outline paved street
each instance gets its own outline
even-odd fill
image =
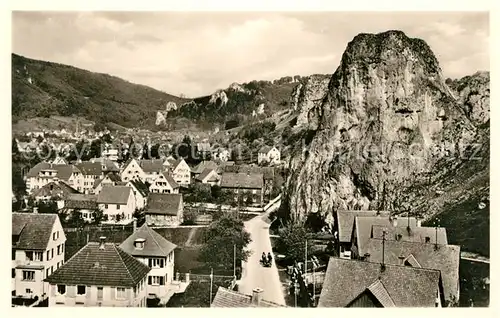
[[[253,289],[258,287],[263,289],[262,299],[285,305],[285,301],[281,285],[277,268],[273,257],[273,263],[270,268],[263,267],[260,262],[262,252],[266,253],[272,251],[269,235],[269,225],[270,221],[267,217],[268,213],[258,216],[244,223],[246,230],[250,233],[252,241],[247,248],[252,251],[252,255],[249,257],[247,262],[243,264],[243,269],[241,281],[239,287],[239,291],[245,294],[251,295]]]

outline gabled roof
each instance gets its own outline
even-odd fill
[[[129,183],[140,193],[142,197],[146,197],[149,193],[149,189],[148,187],[142,180],[138,179],[134,179],[129,181]]]
[[[78,191],[62,181],[53,181],[43,186],[39,189],[34,192],[32,196],[36,198],[37,197],[59,197],[63,199],[67,198],[69,194],[78,194]]]
[[[218,176],[214,169],[206,168],[208,169],[203,170],[203,172],[194,178],[197,180],[202,181],[206,178],[211,174],[213,175],[206,181],[209,181],[214,182],[218,180]],[[215,174],[212,174],[213,172]]]
[[[190,171],[195,174],[200,174],[206,169],[211,169],[216,170],[218,167],[217,163],[213,161],[203,161],[201,162]]]
[[[145,213],[148,214],[163,214],[168,215],[177,216],[182,202],[182,194],[169,194],[151,193],[149,196],[147,206],[146,204]]]
[[[244,294],[224,288],[225,287],[219,287],[215,296],[212,302],[211,307],[220,308],[231,308],[254,307],[286,307],[266,300],[261,299],[259,305],[254,305],[252,302],[252,296]]]
[[[242,173],[259,174],[263,174],[264,180],[273,180],[274,178],[275,169],[272,167],[263,167],[248,165],[240,165],[230,164],[230,162],[226,162],[223,168],[223,172]]]
[[[263,174],[257,174],[237,173],[223,172],[221,179],[221,187],[226,188],[262,189],[264,184]]]
[[[96,201],[98,196],[94,195],[84,194],[71,194],[69,195],[68,195],[65,201],[64,206],[65,209],[76,209],[95,210],[99,207]]]
[[[372,228],[376,225],[389,229],[393,227],[393,223],[389,217],[384,217],[381,216],[377,217],[355,217],[355,234],[357,238],[357,248],[359,252],[359,255],[364,255],[365,251],[365,246],[366,244],[372,236]],[[406,228],[408,225],[408,218],[402,218],[396,221],[396,227]],[[410,228],[417,228],[417,219],[412,217],[410,219]]]
[[[270,146],[264,146],[260,148],[258,152],[259,153],[261,153],[266,154],[270,152],[274,147]]]
[[[104,243],[102,250],[99,243],[90,242],[79,251],[44,281],[54,284],[79,285],[94,286],[129,287],[134,287],[142,280],[146,277],[150,270],[150,268],[124,251],[113,243]]]
[[[355,217],[367,217],[371,216],[372,217],[377,215],[377,211],[373,210],[338,210],[337,214],[338,234],[340,242],[350,242],[353,228],[354,224]],[[389,216],[390,213],[387,211],[380,211],[381,216]]]
[[[180,187],[180,186],[173,178],[168,172],[165,172],[162,174],[166,181],[172,189],[176,189]]]
[[[349,305],[359,296],[368,290],[377,298],[382,305],[386,304],[392,307],[434,307],[439,288],[440,276],[439,271],[405,266],[385,265],[385,270],[381,270],[381,264],[377,263],[330,257],[319,301],[317,307],[345,307]]]
[[[98,176],[103,174],[103,168],[101,163],[97,162],[82,162],[75,165],[82,173],[84,175],[89,175]]]
[[[17,242],[13,242],[13,248],[19,249],[40,250],[45,250],[51,238],[52,231],[54,224],[58,218],[58,214],[21,213],[12,212],[12,235],[20,236]]]
[[[149,227],[145,224],[131,234],[120,246],[124,251],[133,256],[152,256],[165,257],[174,250],[177,246],[163,237],[158,233]],[[145,239],[145,241],[143,249],[137,249],[133,243],[138,239]]]
[[[183,158],[175,160],[167,159],[167,161],[168,161],[170,165],[169,164],[169,168],[173,170],[177,169],[178,166],[183,162],[185,162]],[[189,166],[188,167],[189,169]]]
[[[132,191],[132,187],[122,186],[107,186],[102,188],[98,195],[97,200],[98,204],[121,204],[126,205],[130,196],[130,192]]]
[[[386,232],[386,239],[393,240],[397,240],[400,236],[400,240],[404,241],[413,242],[418,242],[425,243],[427,237],[429,241],[428,243],[435,244],[436,242],[436,231],[437,233],[437,244],[448,244],[447,237],[446,228],[441,227],[436,229],[435,227],[423,227],[419,226],[415,227],[410,227],[410,231],[405,227],[400,226],[396,227],[391,227],[385,228],[379,225],[373,225],[372,230],[372,238],[382,239],[384,229]],[[403,217],[397,221],[404,223],[405,219]]]
[[[38,176],[40,171],[44,169],[47,169],[51,167],[51,164],[46,162],[41,162],[32,167],[26,175],[26,177],[36,177]]]
[[[120,175],[114,172],[108,172],[105,177],[101,179],[101,178],[96,179],[93,186],[94,189],[98,187],[105,179],[107,179],[111,181],[116,185],[117,182],[121,182],[121,179]]]
[[[404,257],[403,262],[407,261],[411,266],[437,270],[441,272],[443,283],[443,288],[445,300],[450,300],[452,295],[458,298],[460,247],[455,245],[441,245],[429,244],[417,242],[393,241],[385,240],[384,253],[384,262],[388,264],[400,264],[401,260],[400,257]],[[369,239],[364,250],[370,254],[370,262],[382,262],[382,239]]]
[[[165,169],[163,165],[163,160],[159,159],[150,159],[148,160],[140,160],[139,163],[140,166],[145,173],[160,172],[161,172]]]

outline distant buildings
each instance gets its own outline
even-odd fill
[[[279,164],[281,160],[280,155],[280,151],[275,147],[265,146],[258,150],[258,164],[263,164],[265,163],[270,165],[274,165]]]

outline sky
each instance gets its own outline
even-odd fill
[[[446,77],[457,78],[472,74],[480,70],[489,70],[489,14],[480,12],[402,12],[398,13],[374,12],[288,12],[282,13],[262,12],[85,12],[14,11],[12,15],[12,52],[31,58],[67,64],[92,71],[114,75],[134,83],[143,84],[171,94],[192,97],[210,94],[216,90],[228,87],[233,82],[243,83],[253,80],[271,80],[286,76],[334,73],[339,64],[341,56],[350,40],[359,33],[376,33],[394,29],[401,30],[411,37],[421,38],[427,42],[435,54]]]

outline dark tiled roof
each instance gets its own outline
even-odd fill
[[[134,179],[129,181],[141,195],[141,196],[146,197],[149,193],[149,189],[148,187],[142,180],[138,179]]]
[[[67,209],[79,209],[94,210],[98,208],[98,205],[96,201],[97,200],[97,196],[95,195],[83,194],[70,194],[65,201],[64,208]]]
[[[51,182],[45,185],[33,193],[33,197],[59,197],[63,199],[67,198],[69,194],[78,194],[79,192],[61,180],[60,182]]]
[[[206,168],[208,169],[202,170],[204,171],[195,178],[195,179],[201,181],[203,181],[210,173],[215,172],[214,169]],[[218,179],[217,175],[212,177],[207,181],[217,181]]]
[[[238,173],[234,173],[226,172],[222,174],[221,181],[221,187],[226,188],[236,188],[257,189],[262,189],[264,183],[263,174],[256,174]]]
[[[61,179],[62,180],[69,180],[69,179],[73,173],[74,172],[80,172],[80,170],[76,167],[72,165],[54,165],[53,168],[55,168],[57,171],[57,178]]]
[[[379,302],[400,307],[434,307],[439,288],[440,276],[439,271],[404,266],[386,265],[384,271],[381,270],[381,264],[347,259],[333,258],[329,261],[320,297],[317,307],[345,307],[362,294],[368,291],[375,297],[380,297]],[[381,286],[377,281],[384,286],[385,291],[381,290]]]
[[[122,186],[107,186],[102,188],[98,195],[97,200],[98,204],[122,204],[126,205],[130,196],[130,192],[132,191],[132,187]]]
[[[338,210],[337,212],[338,234],[340,242],[350,242],[353,228],[354,224],[355,217],[359,216],[360,217],[372,217],[377,215],[377,211],[367,210],[358,210],[360,211],[352,210]],[[388,216],[390,213],[387,211],[381,211],[381,215]]]
[[[402,261],[411,256],[416,260],[416,264],[411,266],[419,265],[423,268],[438,270],[441,272],[445,297],[445,300],[451,300],[452,295],[458,299],[460,247],[455,245],[438,245],[437,250],[435,244],[431,244],[399,241],[390,241],[386,240],[384,251],[384,262],[388,264],[398,264]],[[370,239],[366,246],[365,251],[370,254],[370,262],[382,262],[382,239]],[[400,260],[400,256],[405,258]]]
[[[211,169],[216,170],[218,167],[217,163],[216,163],[213,161],[203,161],[201,162],[190,171],[195,174],[200,174],[206,169]]]
[[[405,227],[393,227],[385,228],[379,225],[374,225],[372,228],[372,238],[382,239],[384,229],[386,232],[386,239],[392,240],[396,240],[400,234],[400,240],[404,241],[413,242],[417,242],[426,243],[426,236],[430,241],[427,243],[436,244],[436,227],[410,227],[410,231]],[[446,245],[448,243],[447,239],[446,228],[437,228],[437,243]],[[399,220],[399,222],[404,222],[404,218]]]
[[[173,178],[168,172],[164,172],[163,175],[166,180],[172,189],[175,189],[180,187],[180,186]]]
[[[81,171],[83,175],[96,175],[98,176],[103,174],[103,168],[101,163],[97,162],[82,162],[76,165],[76,167]]]
[[[151,193],[149,196],[147,205],[144,211],[148,214],[163,214],[175,216],[177,215],[181,205],[182,201],[182,194],[167,194]]]
[[[25,175],[28,177],[37,177],[40,171],[44,169],[47,169],[51,167],[51,164],[46,162],[40,162],[30,169],[28,173]]]
[[[275,171],[273,167],[263,167],[248,165],[229,165],[227,161],[224,167],[223,172],[242,173],[259,174],[263,174],[264,180],[273,180]]]
[[[93,286],[130,287],[136,286],[149,273],[150,268],[124,251],[113,243],[105,243],[102,250],[99,243],[90,242],[79,251],[72,257],[68,261],[45,280],[52,284],[80,285]]]
[[[219,287],[215,296],[212,302],[211,307],[220,308],[232,308],[255,307],[286,307],[266,300],[261,300],[259,305],[252,304],[252,296],[244,294],[221,287]]]
[[[171,242],[167,240],[155,231],[144,224],[125,240],[120,246],[124,251],[133,256],[152,256],[165,257],[174,250],[177,246]],[[136,239],[145,239],[144,249],[135,249],[134,243]]]
[[[364,255],[365,251],[364,248],[369,239],[372,237],[372,230],[373,226],[381,226],[388,229],[394,227],[392,221],[387,217],[378,217],[355,217],[355,228],[357,240],[357,247],[360,255]],[[397,220],[396,225],[398,227],[406,228],[408,225],[408,218],[402,218]],[[410,220],[410,227],[415,228],[417,224],[417,219],[412,217]]]
[[[163,165],[163,160],[159,159],[151,159],[149,160],[140,160],[139,163],[140,166],[145,173],[160,172],[161,172],[165,169]]]
[[[17,242],[13,242],[13,247],[18,249],[45,250],[51,238],[52,231],[54,224],[58,218],[57,214],[20,213],[12,212],[12,235],[19,235],[19,239]]]

